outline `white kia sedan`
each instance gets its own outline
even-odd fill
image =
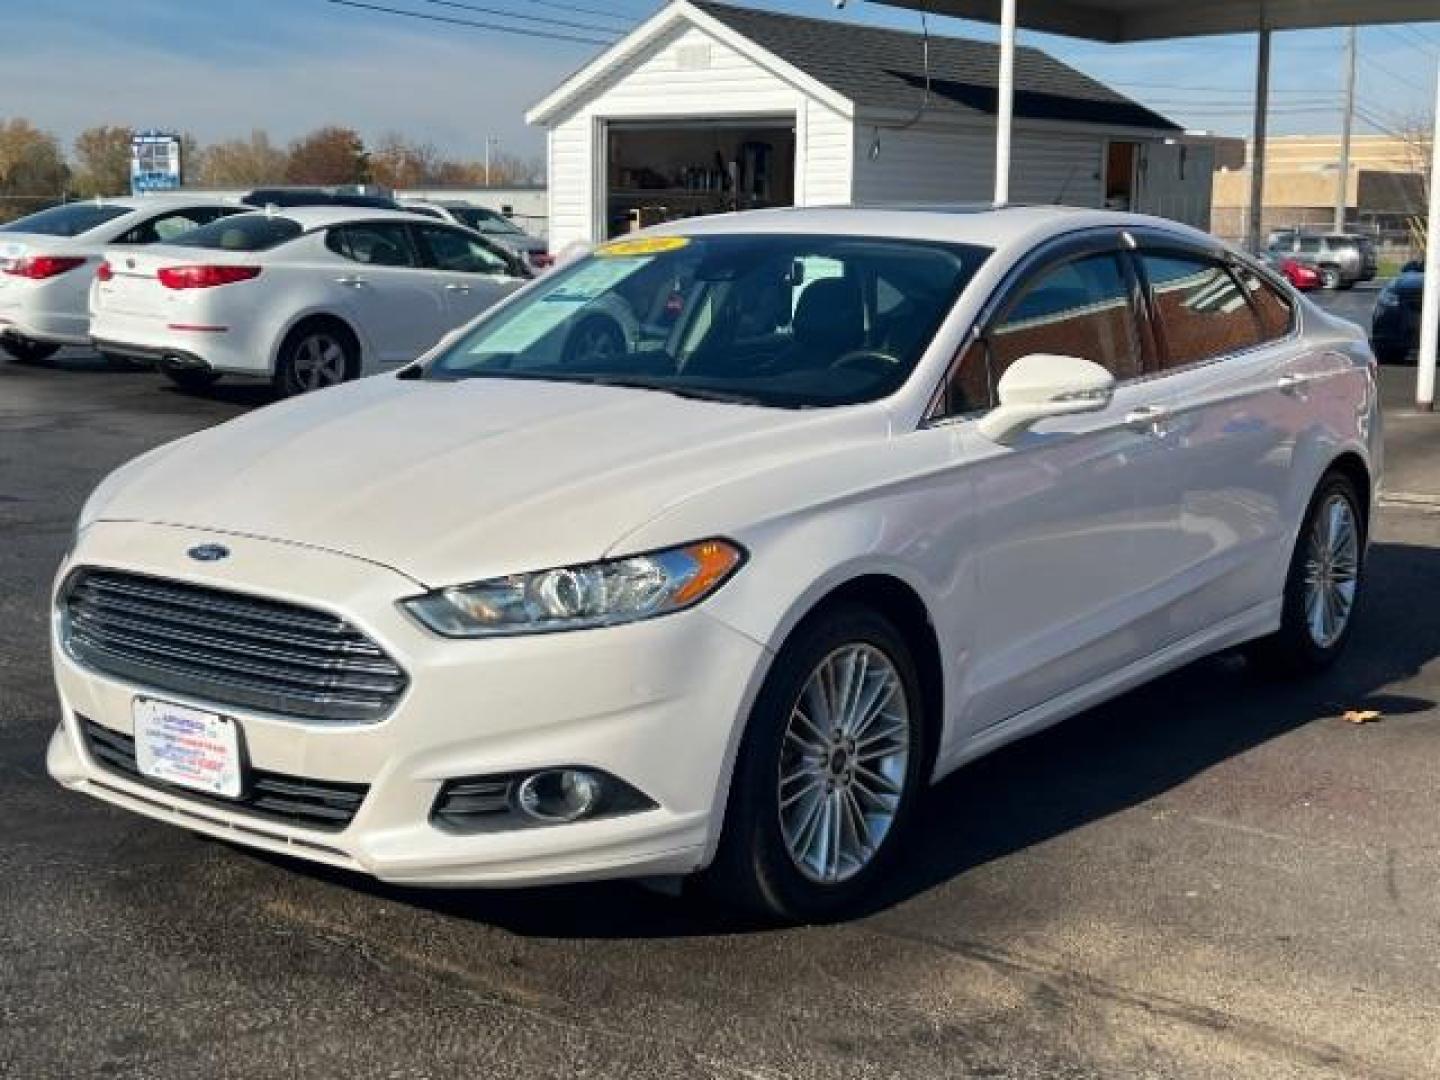
[[[1333,662],[1351,634],[1381,460],[1375,364],[1358,327],[1327,316],[1262,267],[1195,230],[1154,219],[1058,208],[767,211],[690,221],[610,244],[540,280],[405,370],[263,410],[150,452],[109,477],[90,498],[54,591],[54,658],[63,712],[47,763],[59,782],[132,811],[236,842],[419,885],[494,885],[692,875],[742,904],[792,920],[844,912],[885,873],[925,786],[978,756],[1208,653],[1244,644],[1258,662],[1299,671]],[[568,357],[553,340],[640,281],[669,329],[622,352]]]
[[[207,387],[225,374],[271,379],[278,393],[289,397],[413,361],[450,330],[469,321],[523,284],[532,275],[519,257],[465,229],[409,213],[329,206],[253,212],[217,221],[176,241],[139,251],[108,249],[90,295],[90,336],[101,352],[153,363],[182,387]]]
[[[236,204],[187,196],[150,195],[127,198],[98,199],[55,206],[0,226],[0,348],[18,362],[37,363],[49,358],[63,345],[89,345],[87,300],[89,288],[105,248],[131,253],[140,246],[170,241],[200,226],[247,209]]]

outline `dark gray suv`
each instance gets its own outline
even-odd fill
[[[1320,273],[1322,286],[1327,289],[1349,289],[1358,282],[1374,280],[1378,271],[1378,260],[1375,245],[1369,237],[1360,235],[1295,232],[1279,232],[1271,235],[1267,254],[1290,258],[1302,264],[1312,266]]]

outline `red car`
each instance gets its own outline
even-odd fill
[[[1313,267],[1298,262],[1290,258],[1276,258],[1271,260],[1271,265],[1289,281],[1291,285],[1302,291],[1308,291],[1320,288],[1322,284],[1321,274]]]

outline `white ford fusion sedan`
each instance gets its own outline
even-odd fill
[[[1328,317],[1262,268],[1200,233],[1160,220],[1058,208],[772,210],[687,222],[612,243],[532,284],[405,369],[267,408],[150,452],[110,476],[90,498],[54,591],[54,663],[64,712],[47,763],[60,783],[144,815],[243,843],[413,884],[486,886],[693,874],[739,903],[792,920],[840,914],[887,871],[924,787],[967,761],[1205,654],[1243,644],[1262,662],[1296,671],[1332,662],[1350,635],[1381,461],[1374,361],[1358,327]],[[617,296],[658,316],[627,348],[579,356],[553,343]]]

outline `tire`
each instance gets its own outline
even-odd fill
[[[216,384],[221,377],[218,373],[202,368],[162,365],[160,369],[165,376],[181,389],[190,392],[198,392],[208,389]]]
[[[16,337],[0,338],[0,346],[15,362],[33,365],[42,363],[54,356],[59,350],[59,345],[46,344]]]
[[[724,903],[769,920],[817,923],[852,912],[894,861],[928,769],[925,705],[914,661],[902,635],[888,620],[869,608],[849,605],[826,611],[802,624],[775,660],[752,710],[735,766],[722,836],[715,860],[701,877],[700,886]],[[862,656],[866,663],[859,694],[881,693],[887,682],[893,689],[889,702],[864,725],[865,709],[839,740],[818,730],[801,713],[825,711],[814,690],[828,664],[832,673],[856,672]],[[872,838],[866,852],[854,809],[867,808],[864,830]],[[870,739],[869,758],[854,756],[857,733],[861,748]],[[851,859],[831,857],[849,845]]]
[[[566,366],[581,367],[587,364],[624,356],[629,351],[623,328],[616,320],[606,315],[591,315],[582,320],[570,333],[564,349],[563,362]]]
[[[101,351],[99,355],[106,368],[115,371],[136,371],[143,370],[147,365],[141,362],[119,354]]]
[[[1317,268],[1321,278],[1321,287],[1329,292],[1339,289],[1341,285],[1341,276],[1338,268],[1331,266]]]
[[[359,349],[348,329],[333,321],[316,320],[300,324],[290,332],[280,349],[272,382],[277,396],[292,397],[337,385],[356,377],[360,366]]]
[[[1261,669],[1277,674],[1294,675],[1320,671],[1332,664],[1344,650],[1353,629],[1355,611],[1361,598],[1367,521],[1354,483],[1344,474],[1332,471],[1323,478],[1311,499],[1291,558],[1284,589],[1281,629],[1251,646],[1248,653]],[[1334,609],[1311,599],[1317,593],[1307,580],[1318,569],[1340,591],[1331,598],[1345,601],[1337,624],[1326,624],[1325,613]],[[1337,521],[1349,524],[1349,541],[1342,546]],[[1330,558],[1315,566],[1316,552],[1329,548]],[[1325,544],[1325,536],[1336,538],[1334,543]],[[1348,595],[1342,583],[1349,579]]]

